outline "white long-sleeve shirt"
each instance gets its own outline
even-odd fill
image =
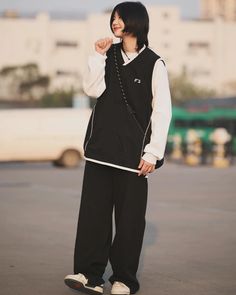
[[[152,78],[152,92],[153,96],[152,103],[151,126],[151,133],[150,142],[145,146],[142,158],[149,163],[156,164],[156,161],[163,158],[167,141],[168,132],[172,114],[172,107],[168,76],[166,67],[160,59],[155,62]],[[97,98],[106,90],[105,77],[105,61],[107,57],[106,53],[103,55],[95,51],[88,59],[88,65],[85,70],[83,76],[83,82],[82,84],[84,92],[91,97]],[[123,67],[136,57],[141,51],[145,49],[146,45],[145,44],[139,52],[139,53],[127,52],[126,53],[130,59],[128,59],[124,52],[121,50],[122,55],[125,62]]]

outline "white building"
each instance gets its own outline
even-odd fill
[[[236,21],[236,1],[234,0],[201,0],[200,4],[201,10],[201,14],[202,18],[209,19],[213,19],[217,17],[221,17],[222,18],[226,21]]]
[[[85,20],[59,20],[51,19],[47,13],[40,13],[34,18],[22,18],[0,17],[0,34],[1,38],[0,55],[0,69],[5,66],[25,64],[31,62],[37,63],[42,74],[48,74],[52,79],[52,88],[72,86],[79,88],[81,82],[80,78],[86,65],[87,57],[94,49],[94,43],[98,38],[113,36],[110,30],[109,23],[110,13],[102,13],[90,14]],[[231,95],[236,93],[236,61],[235,57],[236,47],[236,22],[225,22],[219,18],[212,20],[182,20],[177,6],[155,6],[147,6],[150,18],[149,46],[165,58],[169,73],[178,74],[184,70],[196,84],[216,90],[219,95]]]

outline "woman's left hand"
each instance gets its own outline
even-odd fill
[[[141,168],[140,173],[139,171],[138,176],[140,176],[142,174],[147,175],[149,173],[153,172],[155,169],[155,165],[146,161],[142,159],[141,160],[139,164],[138,168]]]

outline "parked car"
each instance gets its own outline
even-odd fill
[[[77,166],[84,155],[83,148],[83,142],[89,118],[91,113],[91,109],[56,108],[58,109],[24,109],[0,110],[0,161],[52,161],[55,165],[59,165],[67,167],[73,167]]]

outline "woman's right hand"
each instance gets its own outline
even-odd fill
[[[95,50],[99,53],[103,55],[105,54],[112,44],[113,43],[113,39],[108,37],[107,38],[103,38],[96,41],[95,44]]]

